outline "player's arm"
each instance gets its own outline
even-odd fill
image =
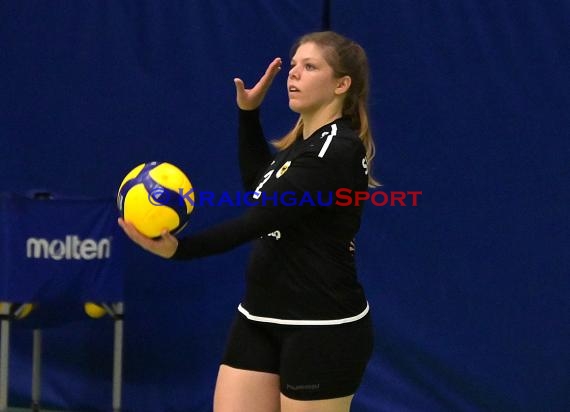
[[[246,89],[243,80],[236,78],[234,80],[236,91],[236,102],[240,110],[239,117],[239,161],[243,184],[246,190],[250,190],[256,178],[262,170],[271,161],[271,154],[263,133],[259,117],[259,108],[264,100],[265,96],[275,77],[280,70],[282,62],[280,58],[275,58],[269,65],[264,74],[256,84],[251,89]]]
[[[211,255],[224,252],[271,232],[278,228],[282,229],[315,211],[315,207],[309,204],[302,206],[286,206],[280,203],[279,195],[289,193],[288,199],[301,199],[304,192],[314,192],[318,190],[332,190],[335,184],[331,178],[334,174],[328,164],[321,160],[307,156],[296,160],[294,167],[274,183],[269,187],[258,186],[258,191],[263,189],[267,196],[259,199],[257,204],[248,208],[242,216],[217,225],[198,234],[178,239],[165,230],[158,239],[152,239],[145,236],[136,229],[134,225],[119,218],[118,223],[130,239],[144,249],[164,258],[189,259]],[[272,201],[263,201],[272,197]]]
[[[277,230],[282,230],[289,226],[306,218],[318,209],[317,196],[318,191],[323,194],[335,191],[340,185],[335,172],[335,166],[343,167],[338,164],[332,164],[325,159],[320,159],[308,155],[296,159],[293,165],[278,179],[272,179],[270,187],[260,187],[262,194],[255,206],[248,207],[245,213],[239,217],[214,226],[198,234],[179,239],[178,247],[172,258],[179,259],[191,259],[225,252],[250,241]],[[307,192],[314,201],[315,207],[309,203],[298,206],[300,200]],[[282,201],[285,194],[288,204],[296,203],[293,207],[284,205]]]
[[[239,127],[238,131],[239,141],[239,164],[243,187],[247,191],[252,190],[259,176],[271,161],[272,157],[269,147],[264,136],[259,116],[259,109],[249,111],[239,110]]]

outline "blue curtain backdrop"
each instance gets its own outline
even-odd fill
[[[568,112],[570,108],[570,3],[566,1],[539,2],[413,1],[265,1],[261,0],[187,1],[4,1],[0,3],[0,191],[24,192],[40,189],[68,195],[113,196],[124,174],[142,161],[165,160],[183,167],[198,189],[216,192],[239,190],[233,77],[239,76],[252,85],[275,55],[287,60],[290,45],[300,34],[329,27],[357,40],[367,49],[372,67],[371,120],[378,148],[374,169],[385,191],[423,191],[417,207],[374,207],[368,203],[357,245],[360,277],[367,290],[376,326],[376,349],[353,411],[565,411],[570,403],[570,309],[568,196],[570,155]],[[209,411],[217,368],[229,324],[243,291],[242,275],[249,246],[222,255],[187,263],[166,262],[131,246],[127,251],[124,381],[124,411]],[[66,318],[66,323],[44,329],[43,404],[47,407],[85,411],[105,411],[111,408],[112,320],[87,320],[79,305],[68,303],[64,307],[44,309],[52,316]],[[30,404],[31,330],[27,324],[42,313],[42,307],[27,320],[13,323],[9,404],[22,407]],[[269,93],[262,113],[267,136],[278,137],[290,128],[296,117],[287,110],[284,70]],[[205,207],[195,210],[188,233],[241,213],[238,207]]]
[[[376,357],[365,388],[367,411],[565,411],[570,404],[569,306],[569,224],[568,199],[570,155],[568,112],[570,105],[569,71],[570,67],[570,3],[566,1],[545,2],[525,1],[399,1],[372,2],[358,1],[333,1],[331,27],[355,37],[368,49],[374,70],[372,108],[378,145],[377,170],[386,190],[423,190],[420,207],[369,210],[360,243],[361,266],[373,305],[378,337]]]

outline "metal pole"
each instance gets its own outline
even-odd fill
[[[33,352],[32,375],[32,412],[36,412],[40,411],[41,382],[41,367],[42,345],[42,333],[40,329],[33,329]]]
[[[113,393],[112,398],[113,408],[113,412],[120,412],[121,407],[122,385],[122,366],[123,344],[123,330],[124,326],[123,322],[124,306],[123,302],[119,302],[114,305],[114,346],[113,369]]]
[[[0,320],[1,324],[0,331],[1,334],[0,339],[0,411],[6,411],[8,404],[8,382],[9,360],[10,323],[9,316],[11,304],[6,302],[0,302]]]

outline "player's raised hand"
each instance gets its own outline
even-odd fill
[[[282,64],[281,58],[275,58],[269,65],[264,74],[253,88],[246,90],[243,80],[239,78],[235,78],[234,81],[236,88],[236,99],[238,107],[243,110],[254,110],[260,106],[270,86],[278,72],[280,71]]]
[[[148,251],[164,258],[169,258],[173,256],[177,249],[178,245],[178,240],[166,230],[163,231],[160,237],[156,239],[152,239],[144,235],[131,223],[119,218],[118,223],[130,239],[144,249]]]

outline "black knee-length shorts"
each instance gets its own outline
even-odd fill
[[[373,349],[373,329],[370,314],[357,321],[338,325],[300,326],[282,325],[252,321],[239,312],[232,326],[222,363],[234,368],[272,373],[280,376],[281,393],[290,398],[298,400],[317,400],[344,397],[355,393],[360,384]]]

